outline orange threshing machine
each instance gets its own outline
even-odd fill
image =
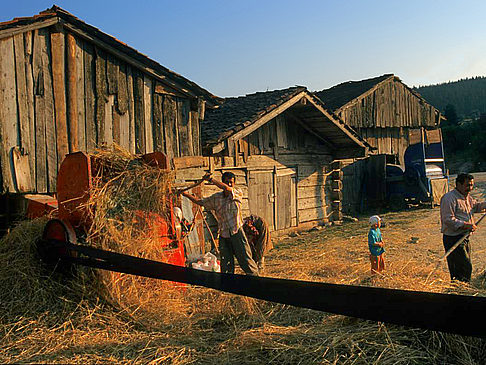
[[[75,244],[83,240],[91,225],[90,216],[86,210],[86,204],[90,197],[90,191],[93,184],[93,179],[100,171],[100,164],[96,155],[87,154],[83,152],[78,152],[67,155],[61,164],[57,179],[57,199],[45,196],[27,195],[27,217],[32,218],[41,216],[57,209],[57,218],[49,220],[44,229],[42,242],[54,241]],[[160,260],[174,265],[185,266],[185,254],[180,225],[176,223],[173,207],[172,197],[167,197],[169,209],[169,219],[153,212],[136,212],[137,217],[146,223],[150,231],[160,243],[161,255]],[[155,168],[168,169],[170,165],[167,156],[159,151],[140,156],[141,161]],[[43,257],[44,261],[49,261],[49,257]],[[40,249],[41,255],[47,251]]]

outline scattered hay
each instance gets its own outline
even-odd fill
[[[284,364],[441,364],[446,363],[481,364],[486,356],[486,340],[371,322],[237,296],[203,288],[188,286],[182,290],[156,282],[119,275],[104,278],[113,281],[113,286],[96,285],[90,270],[80,270],[77,276],[69,280],[44,271],[35,254],[34,243],[42,231],[46,219],[22,223],[0,242],[0,332],[1,336],[0,363],[133,363],[210,364],[221,363]],[[269,276],[336,283],[477,295],[485,295],[485,275],[476,275],[471,284],[450,283],[446,270],[439,270],[430,282],[424,283],[441,252],[399,243],[400,237],[409,237],[390,220],[390,225],[384,233],[387,242],[387,267],[384,275],[370,279],[369,263],[362,237],[367,231],[366,225],[359,222],[302,235],[298,238],[282,241],[269,253],[266,270]],[[125,239],[138,234],[137,228],[121,225],[124,209],[109,204],[119,197],[115,185],[108,189],[107,182],[122,181],[111,175],[110,180],[97,184],[104,192],[114,188],[115,198],[98,195],[100,205],[91,205],[93,215],[99,214],[99,224],[106,218],[108,225],[100,225],[87,236],[93,245],[147,257],[155,254],[149,244],[138,247],[132,252]],[[397,216],[406,231],[417,215],[404,213]],[[111,305],[99,298],[100,291],[109,290]],[[131,165],[132,157],[128,156],[116,166]],[[117,239],[97,240],[103,234]],[[424,245],[426,241],[422,236],[419,245]],[[418,211],[423,217],[429,211]]]

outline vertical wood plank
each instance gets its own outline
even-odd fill
[[[100,146],[105,140],[106,133],[105,132],[105,118],[106,104],[108,101],[108,97],[106,75],[106,53],[95,46],[95,52],[96,56],[95,63],[95,79],[96,85],[95,89],[96,101],[96,117],[97,135],[98,139],[97,142]]]
[[[258,137],[258,148],[260,152],[260,154],[264,154],[265,152],[264,143],[264,139],[263,137],[264,133],[263,128],[258,128],[256,132]]]
[[[77,89],[77,70],[76,47],[76,40],[73,34],[67,32],[66,37],[66,44],[67,50],[66,54],[67,70],[67,117],[69,137],[69,152],[79,151],[79,141],[78,136],[79,132],[78,123]]]
[[[118,70],[118,96],[116,105],[117,111],[120,115],[119,119],[120,129],[120,139],[119,143],[124,149],[129,150],[129,128],[130,118],[128,110],[128,93],[127,68],[125,63],[120,63]]]
[[[55,32],[51,32],[51,50],[52,72],[52,79],[54,98],[55,122],[55,128],[54,132],[56,137],[57,155],[57,165],[59,167],[66,154],[70,153],[69,152],[68,131],[67,124],[65,78],[65,36],[63,32],[53,31]],[[55,179],[57,180],[57,175]]]
[[[153,133],[154,139],[154,151],[160,151],[165,153],[164,145],[163,124],[163,114],[162,109],[163,97],[158,94],[153,94],[153,123],[154,129]]]
[[[86,146],[88,152],[92,152],[96,147],[98,143],[98,128],[97,124],[96,87],[96,70],[95,51],[92,45],[88,43],[84,43],[84,82],[85,96],[86,138]]]
[[[277,142],[277,146],[283,148],[287,148],[288,146],[286,131],[286,121],[284,116],[283,115],[279,115],[275,118],[276,124]]]
[[[104,119],[104,128],[103,143],[109,146],[113,144],[113,119],[114,121],[113,115],[115,100],[115,95],[108,95],[108,100],[105,104]]]
[[[23,34],[18,34],[13,37],[14,44],[15,64],[15,71],[16,87],[18,111],[18,118],[20,133],[20,147],[23,148],[24,152],[28,154],[30,150],[30,126],[28,118],[27,93],[25,60],[24,49],[24,43]]]
[[[55,192],[56,188],[58,165],[58,155],[56,129],[56,125],[53,84],[52,75],[52,61],[50,39],[50,35],[47,29],[41,30],[40,33],[45,30],[45,46],[42,47],[42,59],[44,82],[45,117],[46,127],[47,162],[48,182],[48,192]]]
[[[154,150],[153,125],[152,115],[153,115],[152,109],[153,99],[152,101],[153,89],[153,85],[152,81],[148,76],[144,74],[143,77],[144,85],[143,89],[144,109],[144,121],[145,129],[146,153],[153,152]]]
[[[83,151],[87,151],[86,113],[85,98],[85,86],[84,57],[83,44],[80,39],[76,39],[75,50],[76,74],[76,103],[77,115],[75,116],[77,119],[77,128],[76,133],[78,145],[78,150]]]
[[[177,100],[177,118],[179,141],[179,156],[187,156],[191,155],[192,147],[192,137],[190,121],[189,117],[189,113],[190,105],[188,100],[179,98]]]
[[[117,144],[117,145],[121,145],[120,126],[120,115],[116,109],[115,105],[113,105],[111,113],[113,118],[113,134],[112,138],[113,142]]]
[[[202,155],[202,150],[201,129],[201,124],[204,120],[206,103],[204,99],[202,98],[198,98],[198,108],[197,113],[198,111],[197,122],[197,128],[196,130],[198,134],[198,136],[197,141],[194,137],[193,139],[193,143],[197,143],[197,153],[195,150],[195,155]]]
[[[120,114],[121,115],[125,114],[128,110],[128,101],[127,78],[127,65],[122,62],[118,65],[117,84],[118,91],[117,100],[117,109]]]
[[[145,130],[145,126],[144,119],[145,121],[144,102],[144,83],[143,74],[134,68],[133,72],[134,92],[134,96],[135,138],[135,152],[138,154],[142,153],[146,153]]]
[[[107,145],[112,145],[115,141],[119,146],[120,142],[120,135],[119,114],[117,113],[118,93],[118,78],[119,68],[118,61],[111,53],[107,53],[106,62],[106,77],[107,83],[108,101],[105,105],[105,141]]]
[[[47,157],[46,134],[46,119],[45,112],[44,85],[42,47],[46,47],[46,31],[41,29],[35,31],[33,39],[33,75],[35,120],[35,153],[36,157],[35,161],[36,189],[38,193],[43,193],[47,192],[48,179],[47,174]]]
[[[109,95],[117,95],[118,93],[118,64],[117,60],[112,54],[108,53],[107,56],[106,60],[107,84],[107,90]]]
[[[259,132],[255,131],[248,136],[249,137],[248,142],[249,140],[249,155],[255,155],[259,154],[258,141],[258,133]]]
[[[35,137],[35,130],[34,93],[33,70],[32,66],[33,54],[33,46],[32,42],[33,36],[33,32],[26,32],[24,35],[24,52],[25,58],[26,80],[26,87],[27,93],[26,93],[28,109],[28,115],[30,135],[30,141],[22,141],[22,148],[28,144],[29,144],[29,166],[31,171],[32,183],[32,192],[36,191],[36,155],[35,150],[36,146]]]
[[[195,156],[202,155],[200,145],[200,130],[199,115],[197,111],[190,111],[189,114],[191,130],[190,131],[192,135],[192,150],[190,151],[191,155]]]
[[[11,149],[18,145],[19,135],[19,125],[17,117],[17,108],[16,99],[17,95],[15,79],[14,37],[10,37],[5,39],[0,40],[0,108],[1,136],[1,160],[3,184],[3,191],[15,192],[15,188],[13,174],[13,167],[10,162]]]
[[[176,103],[173,97],[168,95],[164,95],[163,106],[163,117],[165,135],[166,151],[169,158],[178,157],[177,131],[176,126],[177,126],[176,119]]]
[[[136,150],[135,129],[135,114],[134,87],[133,72],[131,68],[127,64],[127,85],[128,97],[127,95],[128,102],[129,124],[129,151],[134,155]]]
[[[240,150],[243,154],[243,162],[246,164],[248,160],[249,150],[248,142],[248,138],[246,137],[239,140],[239,146]]]
[[[26,159],[27,164],[25,166],[31,170],[22,175],[25,179],[22,183],[22,187],[21,192],[31,192],[35,191],[35,182],[32,178],[36,177],[31,173],[33,166],[31,155],[31,117],[30,108],[28,104],[29,99],[27,95],[28,91],[27,86],[27,77],[26,73],[28,69],[25,55],[24,34],[18,34],[13,37],[14,41],[15,63],[15,71],[17,98],[18,113],[20,148],[21,153]],[[20,188],[19,182],[17,180],[17,187]]]
[[[129,118],[129,114],[127,111],[126,113],[119,115],[120,135],[120,140],[119,142],[120,146],[128,151],[130,150],[129,131],[129,126],[130,122]]]

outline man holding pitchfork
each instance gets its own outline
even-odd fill
[[[447,261],[451,279],[465,282],[469,282],[471,278],[472,266],[470,254],[471,250],[468,236],[478,228],[472,214],[486,209],[486,202],[477,202],[470,194],[474,186],[474,177],[470,174],[460,173],[456,179],[456,188],[445,194],[442,198],[440,203],[441,231],[443,234],[443,243],[447,257]],[[455,249],[452,248],[457,245]]]

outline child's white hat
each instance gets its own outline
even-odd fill
[[[369,220],[370,225],[374,225],[381,221],[381,219],[378,215],[374,215],[370,217]]]

